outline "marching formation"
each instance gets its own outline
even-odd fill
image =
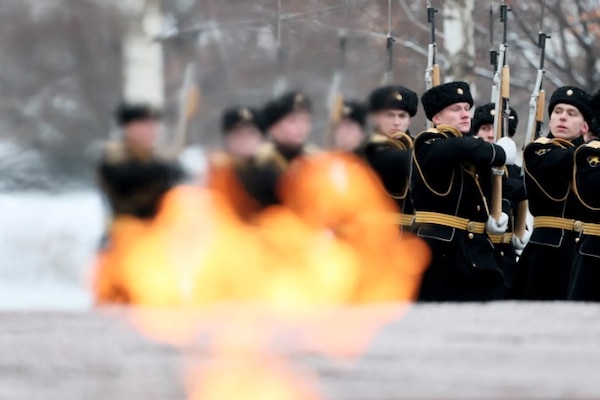
[[[240,219],[250,224],[268,207],[281,203],[281,181],[293,164],[325,150],[352,154],[357,163],[365,163],[379,178],[381,187],[396,204],[398,212],[389,218],[402,235],[415,235],[427,243],[433,257],[424,274],[418,297],[422,301],[482,301],[508,299],[535,300],[600,300],[600,199],[597,194],[600,181],[600,141],[596,136],[600,118],[600,91],[593,96],[581,88],[566,85],[554,91],[545,110],[540,74],[532,99],[521,168],[516,163],[517,149],[512,137],[520,132],[518,114],[508,105],[508,79],[503,44],[497,60],[495,86],[492,102],[475,107],[469,83],[458,81],[440,84],[436,74],[434,49],[430,58],[428,88],[420,97],[420,103],[431,127],[415,134],[410,120],[419,112],[419,95],[404,85],[388,84],[375,89],[362,101],[345,99],[337,107],[327,134],[327,150],[309,143],[314,109],[309,95],[296,89],[277,96],[261,107],[238,105],[222,111],[223,150],[210,156],[205,184],[225,196]],[[123,141],[109,144],[98,166],[98,177],[115,216],[126,214],[141,219],[152,219],[164,194],[187,177],[177,160],[163,155],[153,146],[161,113],[147,105],[123,104],[116,115],[123,132]],[[549,134],[542,136],[541,127],[544,111],[549,115]],[[103,246],[110,246],[110,228]]]

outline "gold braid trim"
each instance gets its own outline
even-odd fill
[[[455,177],[455,168],[453,170],[451,178],[450,183],[447,190],[443,193],[435,190],[428,182],[425,177],[417,158],[413,156],[412,158],[415,166],[423,182],[428,189],[437,196],[444,197],[448,195],[452,189]],[[421,132],[421,134],[426,132],[431,133],[436,133],[441,135],[448,140],[448,137],[446,133],[439,131],[435,128],[431,128],[431,129]],[[456,129],[455,131],[461,134]]]
[[[564,196],[560,198],[556,198],[552,196],[547,192],[533,175],[529,171],[527,167],[527,163],[524,161],[522,166],[524,171],[532,180],[536,185],[542,192],[546,196],[551,200],[557,202],[561,202],[566,200],[568,196],[570,191],[570,186],[567,190]],[[535,140],[533,143],[550,144],[556,144],[559,148],[564,149],[574,146],[572,143],[563,139],[551,139],[544,137]]]
[[[595,141],[580,147],[575,151],[574,158],[575,162],[574,163],[572,183],[573,190],[579,201],[587,208],[594,211],[600,211],[600,207],[594,207],[585,202],[582,198],[579,193],[576,177],[577,173],[577,164],[576,162],[579,151],[586,147],[588,147],[596,149],[600,149],[600,141]]]

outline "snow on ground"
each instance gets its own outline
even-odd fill
[[[91,302],[87,282],[96,247],[103,230],[105,216],[101,197],[97,192],[91,190],[52,195],[43,193],[0,193],[0,227],[0,310],[74,310],[89,309]]]

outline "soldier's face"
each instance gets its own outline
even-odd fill
[[[360,144],[365,136],[364,130],[362,128],[358,123],[348,119],[343,119],[338,123],[336,125],[333,132],[334,140],[334,148],[347,151],[354,151]]]
[[[435,115],[433,116],[432,121],[435,125],[449,125],[457,129],[461,132],[466,134],[470,131],[471,121],[470,108],[470,104],[466,102],[459,102],[451,105],[443,109]]]
[[[307,141],[312,129],[312,117],[310,113],[306,111],[296,111],[284,117],[270,128],[270,132],[273,139],[278,143],[289,146],[301,146]]]
[[[574,106],[568,104],[558,103],[554,108],[550,116],[549,127],[554,137],[567,140],[572,140],[583,134],[587,134],[589,131],[589,127],[580,111]]]
[[[245,158],[249,158],[255,155],[264,141],[262,133],[252,124],[239,124],[229,131],[225,137],[225,148],[228,153],[235,157]]]
[[[476,136],[481,138],[487,142],[492,143],[496,142],[495,141],[495,137],[494,133],[493,126],[492,124],[483,124],[479,129],[476,135]]]
[[[373,122],[379,133],[383,134],[387,136],[392,136],[397,133],[402,132],[406,133],[410,127],[411,118],[408,112],[404,110],[395,110],[389,109],[379,111],[372,114]]]
[[[144,120],[130,122],[124,129],[125,140],[132,146],[141,150],[148,151],[153,148],[159,131],[159,122],[152,119]]]

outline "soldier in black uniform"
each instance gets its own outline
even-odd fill
[[[576,247],[570,278],[568,292],[568,299],[582,301],[600,301],[600,197],[597,192],[600,187],[600,140],[593,140],[579,147],[575,152],[573,189],[580,203],[577,213],[577,221],[573,224],[580,240]],[[594,98],[600,102],[598,92]]]
[[[318,148],[307,142],[312,130],[312,102],[307,95],[299,91],[290,91],[278,97],[267,103],[263,110],[266,130],[270,137],[270,141],[258,152],[258,159],[261,164],[268,165],[281,172],[285,171],[293,160],[297,157],[318,152]]]
[[[509,216],[508,230],[504,234],[488,235],[494,246],[496,256],[504,274],[508,297],[511,292],[517,261],[517,255],[513,241],[522,249],[521,243],[529,238],[514,238],[513,229],[518,216],[519,205],[526,200],[526,196],[523,177],[520,172],[520,167],[513,163],[507,162],[502,181],[502,211]],[[471,133],[490,143],[496,143],[496,134],[493,129],[495,110],[495,103],[487,103],[476,108],[472,120]],[[507,132],[510,139],[515,134],[518,124],[518,116],[515,110],[511,108]],[[491,197],[491,192],[486,194],[487,199]]]
[[[515,284],[516,296],[520,299],[543,300],[563,300],[567,298],[567,289],[574,252],[574,247],[577,235],[574,231],[575,213],[578,202],[572,190],[573,156],[577,147],[584,143],[582,136],[588,132],[593,115],[590,105],[590,95],[580,88],[568,86],[558,88],[553,94],[548,105],[550,134],[527,145],[524,151],[524,163],[525,181],[530,210],[534,217],[533,233],[519,260]]]
[[[421,99],[427,117],[436,126],[419,134],[414,143],[412,182],[412,192],[415,211],[415,232],[430,245],[433,257],[429,268],[425,271],[419,298],[426,301],[478,301],[503,299],[505,294],[504,275],[494,255],[494,249],[486,233],[504,233],[508,218],[506,214],[499,222],[489,216],[488,206],[480,180],[491,178],[491,167],[503,167],[508,154],[513,159],[516,155],[516,147],[511,140],[500,140],[498,144],[489,143],[468,134],[471,127],[470,109],[474,103],[467,82],[450,82],[433,88],[424,93]]]
[[[264,121],[259,110],[255,108],[243,106],[234,106],[224,110],[222,117],[222,131],[224,142],[224,150],[211,155],[209,159],[209,169],[207,177],[207,186],[223,194],[239,217],[246,222],[251,222],[262,209],[277,202],[273,188],[277,175],[276,171],[272,168],[261,167],[257,160],[257,154],[265,143]]]
[[[161,156],[154,147],[158,134],[161,117],[160,111],[148,104],[121,104],[116,111],[116,119],[122,131],[122,140],[108,142],[105,148],[97,166],[97,172],[99,183],[109,202],[114,217],[125,215],[143,219],[150,219],[157,213],[162,195],[184,178],[184,173],[177,162]]]
[[[416,93],[402,86],[385,86],[376,89],[371,93],[368,100],[369,114],[374,130],[357,150],[356,153],[367,161],[380,178],[387,192],[394,200],[398,206],[400,214],[394,217],[394,221],[404,230],[410,230],[414,219],[414,212],[410,192],[411,159],[412,155],[413,140],[409,132],[411,118],[417,113],[418,103],[418,97]]]
[[[333,149],[351,152],[355,152],[358,147],[364,142],[366,135],[365,127],[366,125],[367,109],[363,104],[357,101],[349,100],[345,100],[340,111],[339,120],[334,125],[331,134],[333,137]]]

